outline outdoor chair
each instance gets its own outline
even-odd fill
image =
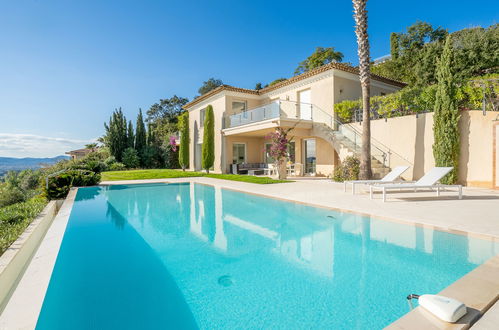
[[[396,181],[400,176],[402,174],[410,167],[408,166],[399,166],[397,167],[396,167],[390,172],[381,179],[377,180],[362,180],[344,181],[344,190],[346,193],[347,189],[347,184],[351,184],[352,186],[352,194],[355,194],[355,185],[364,184],[364,185],[379,184],[395,183]]]
[[[370,198],[373,199],[373,195],[374,191],[378,190],[382,191],[383,195],[383,202],[387,201],[386,200],[386,196],[388,191],[393,190],[411,190],[415,192],[422,189],[436,189],[437,196],[440,196],[440,190],[443,188],[457,188],[458,196],[459,199],[462,199],[462,185],[445,185],[438,183],[439,181],[453,169],[453,167],[436,167],[432,169],[416,182],[410,183],[390,184],[386,185],[382,184],[375,184],[370,186]]]

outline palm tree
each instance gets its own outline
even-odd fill
[[[370,179],[372,175],[371,166],[371,149],[370,126],[370,56],[369,43],[367,29],[367,12],[366,8],[367,0],[352,0],[354,9],[354,17],[356,25],[355,30],[357,38],[359,63],[359,74],[362,92],[363,117],[362,130],[362,145],[360,161],[360,179],[365,180]]]

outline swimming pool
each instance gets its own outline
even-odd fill
[[[407,312],[408,308],[405,298],[409,293],[436,293],[494,255],[498,248],[490,241],[418,227],[267,198],[201,184],[184,183],[174,184],[124,185],[82,188],[78,191],[37,324],[37,329],[149,329],[172,328],[178,329],[247,328],[353,328],[374,329],[384,327]]]

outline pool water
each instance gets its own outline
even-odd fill
[[[273,328],[291,329],[310,328],[343,328],[376,329],[382,328],[408,312],[406,296],[411,293],[436,293],[499,252],[499,248],[489,241],[324,209],[192,183],[172,184],[124,185],[79,188],[37,325],[37,329],[200,329]]]

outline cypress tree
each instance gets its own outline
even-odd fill
[[[130,148],[134,148],[135,146],[135,136],[132,121],[130,120],[128,125],[127,140],[128,141],[127,146]]]
[[[206,170],[207,173],[209,173],[209,169],[214,166],[214,118],[213,107],[210,105],[208,105],[205,115],[204,130],[203,136],[202,155],[202,168]]]
[[[121,108],[115,110],[109,120],[109,124],[104,124],[106,131],[106,135],[104,139],[106,141],[106,145],[109,149],[111,155],[115,157],[118,162],[122,161],[123,152],[127,147],[127,130],[126,119],[122,112]]]
[[[189,145],[190,141],[189,136],[189,113],[185,112],[184,114],[180,115],[179,120],[180,137],[179,156],[179,163],[184,172],[189,165]]]
[[[398,58],[399,54],[399,36],[397,33],[393,32],[390,35],[390,48],[391,56],[392,60],[396,60]]]
[[[139,109],[139,113],[137,117],[136,127],[135,140],[135,149],[137,150],[141,163],[141,165],[144,165],[144,160],[143,160],[146,149],[147,143],[146,133],[147,134],[145,126],[141,109]]]
[[[437,63],[437,89],[435,97],[434,118],[434,123],[433,127],[434,137],[433,152],[436,166],[443,167],[451,167],[455,168],[441,181],[446,184],[452,184],[457,182],[458,176],[458,163],[460,151],[460,137],[458,124],[460,116],[459,114],[456,95],[456,83],[454,75],[451,69],[453,60],[453,50],[451,37],[448,36],[441,56]]]

